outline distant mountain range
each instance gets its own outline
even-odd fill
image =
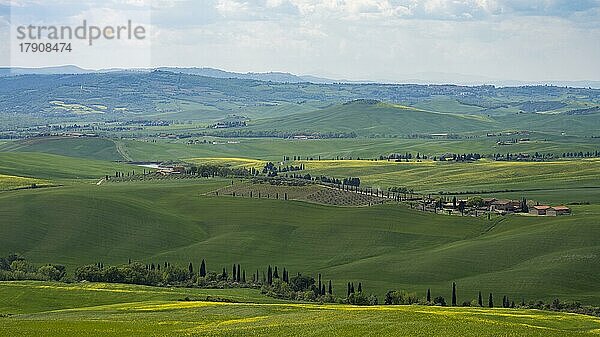
[[[213,68],[181,67],[164,67],[140,69],[125,69],[117,68],[94,70],[86,69],[71,65],[61,66],[36,68],[6,67],[0,67],[0,77],[31,74],[76,74],[122,72],[149,72],[155,70],[167,71],[216,78],[225,78],[246,79],[282,83],[304,83],[308,82],[319,84],[344,83],[379,83],[402,84],[450,84],[471,86],[482,85],[492,85],[504,87],[536,85],[551,85],[565,87],[600,88],[600,80],[585,80],[569,81],[559,80],[537,81],[503,80],[479,76],[450,73],[427,72],[403,75],[400,80],[353,80],[335,79],[306,75],[297,75],[285,72],[244,73],[232,72]]]
[[[246,79],[284,83],[302,83],[307,82],[325,84],[337,82],[336,80],[307,75],[308,76],[302,76],[281,72],[253,73],[242,73],[230,72],[218,69],[210,68],[200,68],[190,67],[186,68],[174,67],[161,67],[150,69],[122,69],[116,68],[110,69],[90,70],[71,65],[66,66],[62,66],[38,68],[7,68],[9,67],[0,68],[0,76],[11,76],[33,74],[81,74],[96,73],[119,72],[149,72],[155,70],[165,71],[216,78],[225,78]]]

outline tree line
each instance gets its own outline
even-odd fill
[[[46,264],[39,266],[37,266],[26,260],[26,258],[19,254],[14,253],[0,258],[0,281],[32,280],[58,281],[64,277],[66,269],[64,265],[54,264]]]
[[[186,267],[172,264],[168,262],[146,264],[129,260],[126,264],[105,266],[103,262],[77,267],[72,276],[67,275],[65,266],[56,264],[47,264],[36,266],[29,262],[21,254],[11,254],[0,258],[0,281],[29,280],[64,281],[80,281],[118,283],[158,286],[174,286],[208,288],[249,288],[260,289],[261,293],[271,297],[290,300],[359,305],[380,305],[377,296],[365,293],[363,283],[347,282],[347,288],[343,295],[333,293],[332,280],[323,280],[322,275],[318,273],[316,278],[299,273],[290,277],[289,269],[270,265],[264,270],[248,271],[239,264],[233,264],[229,267],[222,267],[219,272],[209,271],[204,258],[197,268],[191,261]],[[524,297],[517,303],[507,295],[503,295],[500,303],[492,292],[485,298],[480,290],[473,299],[459,302],[457,285],[454,281],[451,285],[451,295],[449,305],[443,295],[433,296],[431,289],[427,289],[424,297],[402,290],[391,290],[386,293],[382,305],[429,305],[462,307],[517,308],[570,312],[589,315],[600,316],[600,307],[583,305],[579,302],[567,302],[556,299],[549,303],[541,301],[525,301]]]

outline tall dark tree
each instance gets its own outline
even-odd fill
[[[222,270],[222,274],[221,276],[222,280],[227,280],[227,273],[224,267]]]
[[[347,284],[347,297],[349,297],[351,293],[351,285],[349,281]]]
[[[359,282],[358,287],[358,293],[362,293],[362,284],[363,283]]]
[[[352,294],[356,293],[355,292],[355,290],[353,282],[351,284],[351,288],[350,289]]]
[[[452,306],[456,306],[457,304],[456,287],[456,285],[453,281],[452,288]]]
[[[478,296],[478,305],[481,307],[483,307],[483,304],[481,291],[479,291]]]
[[[427,289],[426,300],[428,303],[431,302],[431,295],[430,288]]]
[[[188,267],[189,275],[192,276],[193,274],[193,266],[191,262],[190,262]],[[152,266],[154,266],[153,263]]]
[[[493,296],[491,292],[489,295],[488,303],[488,307],[490,308],[493,308],[494,307]]]
[[[318,277],[318,288],[320,292],[322,285],[321,277],[321,275],[319,272]]]
[[[246,283],[246,273],[244,269],[242,275],[242,280],[240,280],[244,283]]]
[[[273,273],[272,268],[269,264],[267,274],[267,284],[271,285],[273,280]]]
[[[274,270],[273,277],[273,278],[277,278],[278,279],[279,277],[278,268],[276,265]]]
[[[237,265],[233,264],[232,271],[232,280],[235,281],[237,280],[236,270],[237,270],[236,266]]]
[[[240,268],[241,268],[239,264],[237,266],[237,280],[235,281],[240,282],[241,282],[241,275]]]
[[[199,272],[201,277],[205,277],[206,275],[206,264],[204,258],[201,263],[200,270]]]
[[[332,295],[332,284],[331,280],[329,280],[328,291],[329,295]]]

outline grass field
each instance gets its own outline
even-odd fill
[[[98,138],[81,138],[59,137],[48,137],[46,138],[35,138],[14,142],[9,142],[0,146],[0,152],[38,152],[75,157],[82,157],[100,160],[124,160],[123,156],[119,153],[115,143],[117,142],[110,139]]]
[[[535,153],[557,153],[580,151],[596,151],[600,149],[600,138],[588,138],[539,134],[533,133],[530,141],[500,146],[496,144],[498,137],[482,137],[456,140],[436,139],[368,138],[344,139],[294,140],[285,139],[257,138],[219,139],[205,137],[210,143],[186,144],[187,140],[159,140],[155,142],[148,142],[141,140],[115,140],[99,138],[46,138],[9,142],[0,145],[0,151],[39,152],[94,159],[113,160],[125,160],[122,151],[133,160],[142,161],[173,160],[191,158],[252,158],[272,161],[281,160],[283,156],[320,157],[330,159],[335,157],[374,158],[392,153],[419,153],[432,156],[447,153],[470,153],[474,152],[484,154],[503,153]]]
[[[98,160],[74,158],[57,155],[38,153],[10,152],[0,152],[0,174],[43,179],[54,179],[58,180],[65,179],[99,179],[107,175],[112,175],[117,171],[128,172],[136,168],[130,165],[114,163]]]
[[[89,336],[129,336],[133,335],[156,336],[332,336],[432,336],[456,337],[461,336],[597,336],[600,328],[600,320],[589,316],[516,309],[484,309],[410,306],[382,307],[354,307],[342,305],[326,305],[285,303],[256,303],[259,299],[252,291],[230,290],[177,290],[127,286],[91,285],[75,285],[65,286],[53,284],[17,283],[0,283],[0,298],[19,299],[36,298],[40,303],[51,302],[55,306],[49,311],[42,307],[30,307],[27,301],[8,302],[0,300],[0,312],[18,314],[0,319],[0,335]],[[189,302],[174,301],[176,297],[190,293],[200,296],[219,296],[249,300],[255,303]]]
[[[554,189],[592,187],[600,188],[600,160],[596,159],[584,160],[544,162],[498,162],[485,160],[469,163],[435,162],[431,161],[416,162],[360,161],[304,161],[306,169],[310,174],[340,177],[360,177],[363,184],[368,186],[385,188],[391,186],[402,186],[411,188],[416,191],[429,192],[449,191],[453,192],[470,191],[498,191],[514,189],[519,190],[542,189]]]
[[[504,294],[517,298],[550,300],[554,298],[580,300],[585,303],[600,303],[600,293],[596,285],[600,282],[600,248],[598,241],[600,208],[596,205],[573,206],[574,215],[569,217],[543,218],[512,216],[487,220],[468,217],[433,215],[415,211],[393,204],[362,208],[344,208],[291,201],[207,196],[202,195],[227,185],[230,180],[205,180],[76,185],[46,190],[28,190],[0,194],[0,221],[3,225],[3,234],[0,238],[0,254],[18,251],[37,263],[55,262],[73,266],[101,261],[106,264],[125,263],[129,258],[150,262],[199,263],[200,259],[206,258],[209,270],[217,270],[238,262],[247,270],[264,269],[268,264],[288,267],[289,272],[322,273],[324,278],[333,280],[335,292],[343,292],[347,281],[362,282],[366,292],[382,295],[389,289],[406,289],[423,294],[427,288],[448,298],[452,281],[459,283],[459,301],[471,301],[479,291]]]

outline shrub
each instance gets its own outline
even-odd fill
[[[64,266],[60,266],[58,267],[54,265],[44,265],[46,266],[41,266],[37,271],[38,274],[44,278],[48,280],[54,281],[58,281],[59,280],[64,276],[65,272]]]
[[[384,301],[385,305],[408,305],[415,304],[419,302],[417,295],[414,293],[409,293],[403,290],[399,291],[391,290],[386,293]]]
[[[435,298],[434,299],[433,303],[436,305],[445,306],[447,305],[445,300],[444,297],[440,296],[439,296]]]

